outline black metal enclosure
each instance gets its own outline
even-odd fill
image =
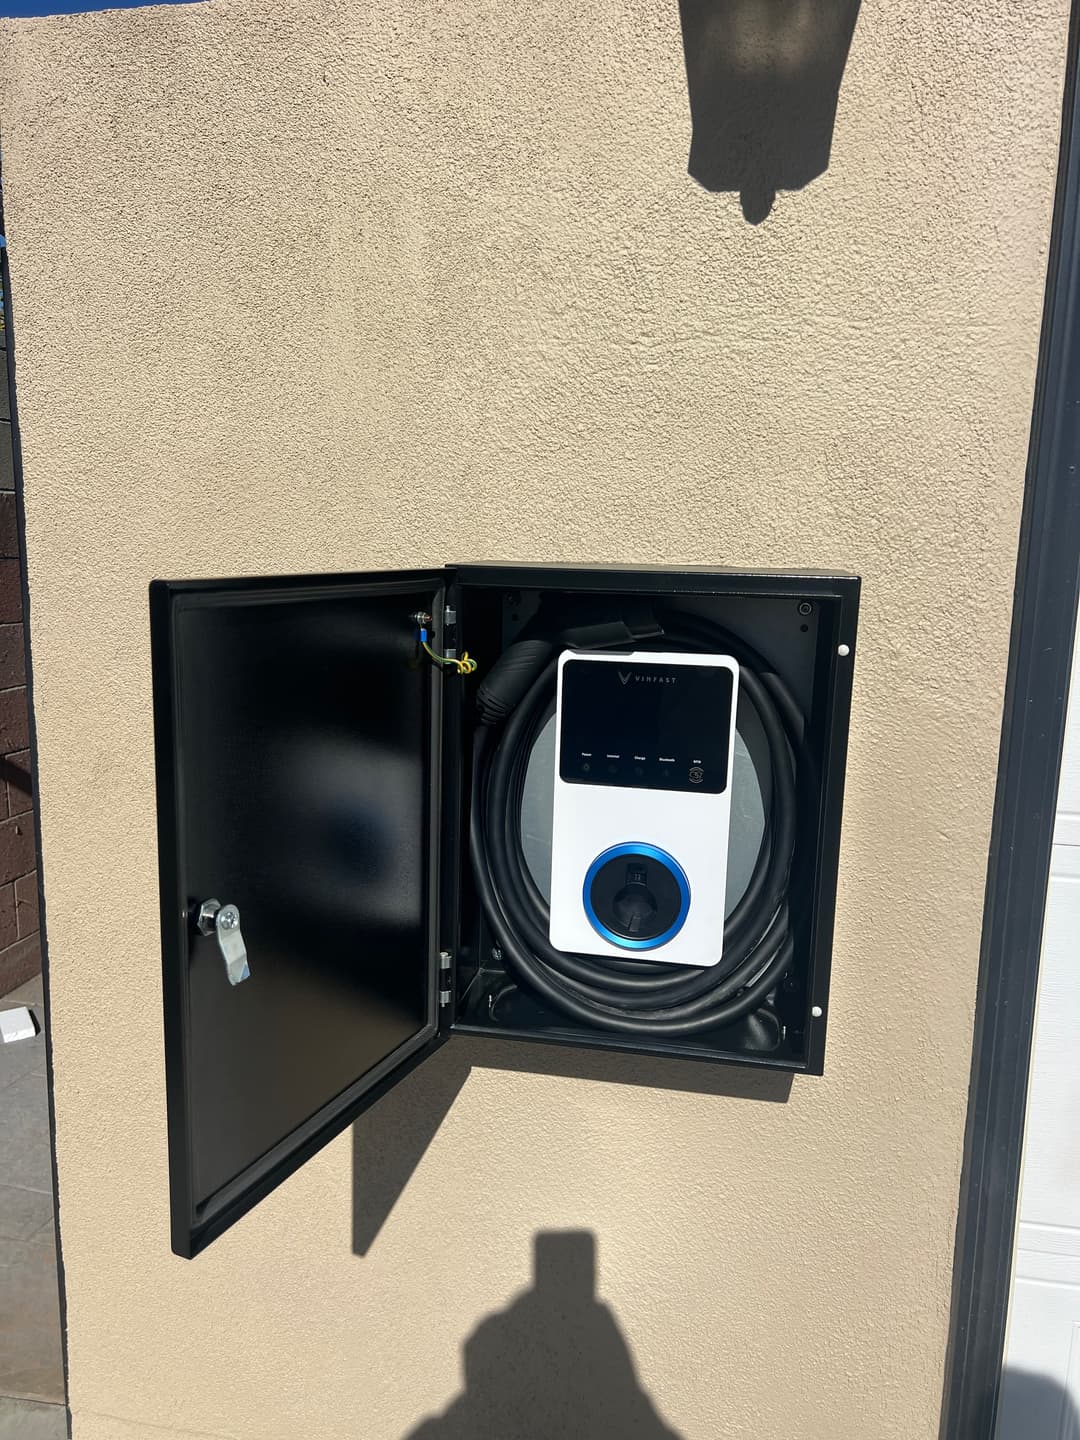
[[[439,570],[339,576],[154,582],[151,593],[167,1082],[173,1247],[182,1256],[197,1253],[455,1031],[821,1074],[824,1060],[833,918],[859,585],[856,577],[813,573],[466,565]],[[789,895],[792,959],[784,978],[745,1017],[693,1036],[616,1034],[568,1019],[529,986],[504,959],[470,869],[468,839],[476,685],[499,655],[550,613],[567,634],[593,634],[624,614],[655,636],[673,616],[722,627],[753,650],[790,691],[801,718],[799,797]],[[750,711],[739,704],[735,797],[744,796],[746,846],[758,845],[771,781]],[[467,648],[481,666],[477,678],[434,663],[419,645],[418,615],[440,654]],[[538,795],[549,785],[538,737],[528,779]],[[533,876],[544,886],[542,837]]]

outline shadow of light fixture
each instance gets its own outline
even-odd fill
[[[692,124],[688,174],[708,191],[738,191],[744,218],[756,225],[768,216],[778,190],[800,189],[827,169],[841,82],[861,0],[679,0]]]

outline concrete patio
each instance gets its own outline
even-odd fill
[[[0,1045],[0,1440],[49,1440],[66,1435],[46,1073],[42,980],[40,975],[0,999],[0,1009],[29,1005],[40,1031],[33,1039]]]

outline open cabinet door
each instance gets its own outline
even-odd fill
[[[151,598],[163,955],[163,981],[173,1250],[187,1257],[199,1252],[352,1120],[355,1114],[439,1043],[437,859],[441,691],[440,674],[418,650],[413,612],[440,613],[444,576],[436,571],[361,576],[152,584]]]

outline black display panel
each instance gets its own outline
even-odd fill
[[[719,794],[727,787],[734,684],[732,672],[723,666],[581,659],[567,660],[561,674],[560,776],[569,783]]]

